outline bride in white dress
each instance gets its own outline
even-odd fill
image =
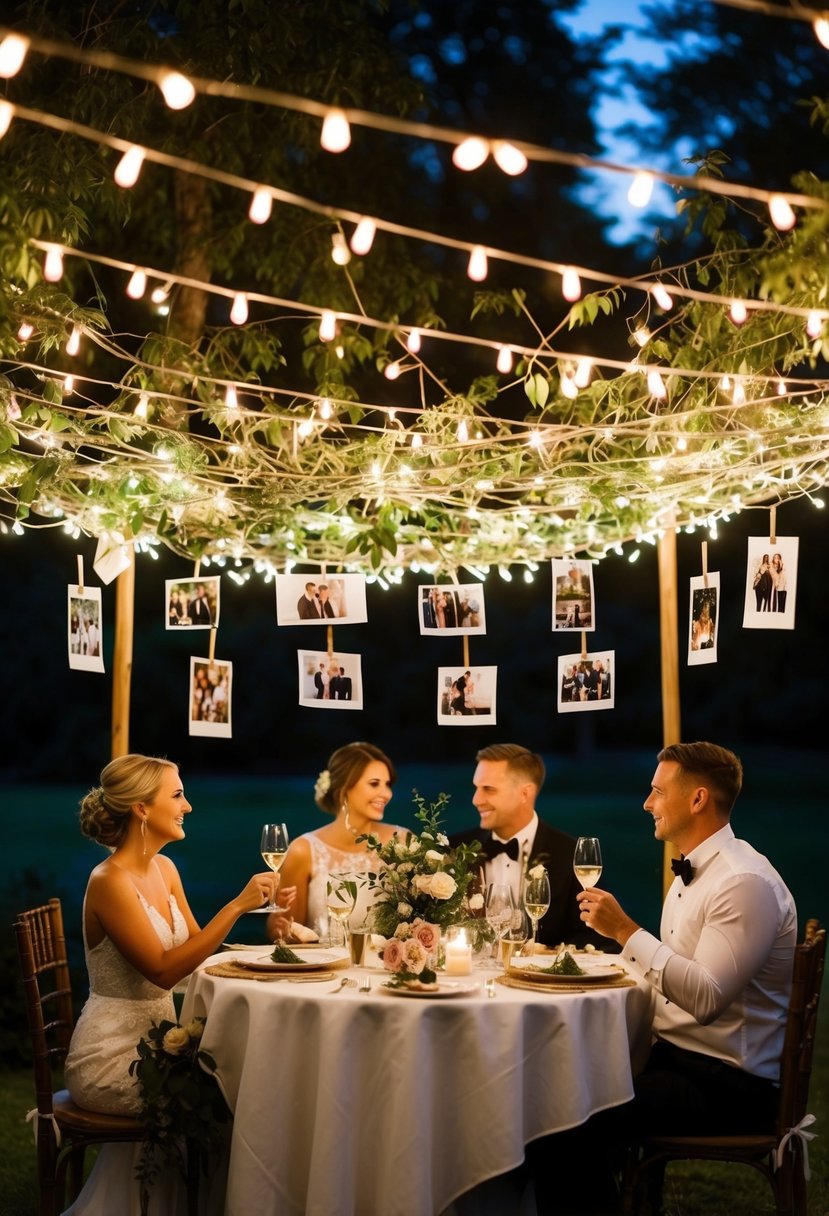
[[[270,901],[280,880],[271,872],[254,875],[239,895],[221,909],[202,930],[191,913],[175,865],[158,851],[167,844],[184,838],[184,818],[192,809],[185,797],[177,767],[168,760],[128,754],[112,761],[101,773],[101,785],[90,792],[81,803],[81,826],[84,834],[108,848],[112,854],[92,871],[84,900],[83,932],[91,992],[75,1027],[65,1064],[65,1082],[74,1101],[89,1110],[133,1116],[141,1112],[137,1081],[128,1074],[139,1041],[155,1022],[176,1019],[171,989],[220,946],[238,917]],[[110,1144],[103,1147],[82,1192],[64,1216],[140,1216],[139,1186],[133,1175],[141,1145]],[[187,1210],[183,1184],[172,1170],[158,1178],[151,1192],[150,1211],[155,1216],[174,1216]]]
[[[293,918],[313,929],[324,939],[328,929],[327,884],[329,874],[357,879],[357,901],[348,921],[352,929],[362,926],[373,898],[366,875],[378,867],[377,855],[355,840],[358,835],[369,833],[385,842],[402,829],[383,823],[385,808],[391,799],[396,773],[391,761],[380,749],[370,743],[356,742],[345,745],[333,753],[315,785],[315,801],[322,810],[334,817],[332,822],[299,837],[290,844],[280,873],[285,884],[296,887]],[[269,928],[273,934],[279,930],[274,918],[269,918]]]

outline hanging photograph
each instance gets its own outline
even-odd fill
[[[298,651],[299,677],[299,704],[307,707],[331,709],[354,710],[363,708],[363,695],[361,675],[361,657],[357,654],[335,653],[330,655],[323,651]]]
[[[463,635],[486,633],[484,597],[484,589],[481,583],[456,585],[452,584],[418,586],[418,616],[421,635]]]
[[[439,725],[450,726],[483,725],[496,723],[496,690],[497,666],[465,668],[460,667],[442,667],[438,669],[437,719]]]
[[[583,657],[579,655],[566,655],[558,657],[558,712],[568,712],[614,708],[615,702],[615,686],[614,675],[615,651],[591,653]]]
[[[688,665],[700,665],[717,661],[717,635],[720,577],[717,573],[708,573],[707,578],[702,576],[693,577],[690,581],[690,595]]]
[[[312,575],[306,572],[298,574],[275,574],[277,624],[284,625],[365,623],[367,619],[365,580],[362,574]]]
[[[763,537],[749,537],[743,627],[759,629],[794,629],[798,550],[798,537],[777,537],[773,541]]]
[[[191,657],[189,712],[190,721],[189,735],[196,736],[232,737],[231,721],[232,662]]]
[[[220,576],[171,580],[165,580],[165,608],[167,629],[189,628],[193,629],[218,627],[220,603]]]
[[[595,617],[593,575],[594,562],[583,560],[553,558],[552,563],[553,610],[552,615],[552,628],[554,632],[577,631],[595,631]]]
[[[68,614],[67,618],[69,669],[104,672],[102,632],[102,617],[101,588],[85,587],[81,591],[77,585],[68,585]]]

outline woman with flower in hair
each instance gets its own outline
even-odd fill
[[[396,774],[392,761],[377,747],[367,742],[354,742],[337,749],[315,783],[314,798],[320,809],[333,817],[331,822],[294,840],[290,845],[280,872],[284,883],[297,888],[292,916],[321,935],[325,934],[328,920],[327,897],[328,876],[334,874],[357,880],[357,901],[349,919],[353,928],[363,924],[369,903],[369,885],[362,877],[378,867],[376,853],[368,850],[365,842],[356,838],[368,832],[385,844],[399,829],[383,823],[385,808],[391,798]],[[280,927],[274,916],[268,922],[271,935],[277,935]]]
[[[82,833],[106,848],[110,854],[90,874],[83,906],[83,935],[91,992],[75,1027],[65,1063],[65,1082],[74,1102],[92,1111],[135,1116],[142,1111],[137,1081],[129,1072],[140,1039],[162,1020],[176,1021],[172,989],[219,947],[238,918],[272,900],[280,879],[271,872],[257,874],[201,929],[190,910],[177,869],[159,850],[185,837],[185,817],[193,810],[186,798],[177,766],[168,760],[140,755],[124,755],[113,760],[101,771],[101,783],[82,799],[80,815]],[[69,1212],[74,1216],[131,1216],[139,1211],[139,1189],[133,1173],[138,1145],[106,1144],[91,1175]],[[172,1193],[174,1177],[153,1189],[149,1213],[168,1216],[180,1210]]]

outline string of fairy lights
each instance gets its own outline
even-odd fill
[[[561,351],[539,329],[534,345],[428,329],[213,284],[48,241],[31,242],[44,253],[44,280],[59,284],[67,256],[123,272],[127,295],[164,309],[173,286],[190,286],[228,300],[230,325],[248,325],[251,306],[288,309],[302,323],[317,322],[319,343],[336,344],[341,327],[387,330],[402,352],[382,368],[387,381],[417,371],[422,399],[414,405],[347,401],[298,389],[216,377],[205,365],[188,388],[174,370],[144,364],[81,310],[67,317],[31,310],[17,319],[21,351],[49,330],[65,362],[89,339],[126,367],[119,383],[21,358],[9,363],[26,383],[5,396],[5,417],[22,442],[0,465],[0,502],[30,504],[40,518],[71,533],[116,531],[149,551],[159,542],[201,560],[252,564],[266,575],[299,562],[362,569],[369,559],[380,579],[398,580],[405,568],[452,572],[462,566],[482,578],[493,564],[505,575],[518,562],[529,577],[542,559],[581,552],[600,557],[629,543],[653,543],[664,527],[710,528],[744,507],[806,495],[819,507],[829,455],[826,380],[792,375],[792,368],[822,342],[828,311],[813,300],[747,299],[698,290],[680,276],[627,278],[476,245],[323,204],[0,99],[0,138],[16,120],[38,123],[121,152],[114,179],[124,190],[136,186],[145,159],[247,192],[250,222],[267,223],[274,201],[300,207],[332,220],[332,259],[341,265],[369,254],[377,230],[464,251],[471,281],[484,282],[490,258],[561,275],[562,296],[571,305],[582,298],[582,280],[634,290],[664,313],[691,301],[726,309],[735,330],[766,313],[791,321],[787,372],[673,366],[645,357],[653,335],[645,322],[631,327],[637,354],[631,360]],[[817,195],[787,194],[707,178],[672,175],[330,106],[265,90],[183,77],[170,69],[0,30],[0,76],[15,76],[31,51],[66,58],[153,81],[171,107],[180,109],[202,94],[283,106],[322,120],[321,145],[329,153],[347,150],[352,123],[451,144],[456,167],[471,172],[491,157],[509,175],[544,160],[631,174],[630,205],[646,206],[654,181],[761,202],[781,234],[797,225],[796,206],[823,223],[828,203]],[[522,386],[536,414],[517,422],[459,394],[427,401],[424,340],[488,348],[500,375],[510,376],[517,357],[523,374],[496,388],[496,396]],[[176,427],[162,417],[172,404],[179,411]],[[200,434],[198,420],[208,420],[213,433]],[[348,242],[342,224],[355,225]]]

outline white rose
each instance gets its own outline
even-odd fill
[[[187,1023],[184,1028],[191,1040],[198,1041],[201,1039],[204,1027],[204,1020],[200,1018],[194,1018]]]
[[[394,851],[395,856],[399,859],[404,859],[407,857],[410,850],[405,843],[401,841],[395,844]]]
[[[408,848],[408,853],[411,855],[415,854],[419,851],[421,846],[419,841],[414,838],[409,842]]]
[[[469,900],[469,907],[471,911],[476,911],[482,908],[484,904],[484,896],[480,893],[474,893]]]
[[[182,1053],[187,1047],[190,1041],[190,1037],[186,1028],[179,1026],[175,1026],[168,1030],[165,1034],[162,1041],[162,1047],[165,1052],[171,1055],[177,1055]]]
[[[424,860],[429,864],[435,867],[439,866],[444,860],[444,855],[436,850],[430,849],[424,854]]]
[[[410,916],[413,910],[411,905],[403,901],[400,901],[397,906],[397,915],[403,918]]]
[[[416,891],[427,894],[431,894],[431,887],[433,875],[417,874],[412,881],[412,886]]]
[[[449,874],[443,871],[439,871],[431,876],[431,880],[429,888],[429,892],[434,898],[442,900],[448,899],[455,893],[457,886],[455,879]]]
[[[449,840],[447,836],[443,833],[439,832],[437,836],[437,841],[441,846],[445,847],[449,847]]]
[[[405,862],[397,865],[397,872],[402,875],[407,875],[411,872],[413,868],[413,864],[410,862]]]
[[[546,871],[544,866],[540,864],[533,866],[529,871],[529,877],[533,879],[539,879],[543,877]]]

